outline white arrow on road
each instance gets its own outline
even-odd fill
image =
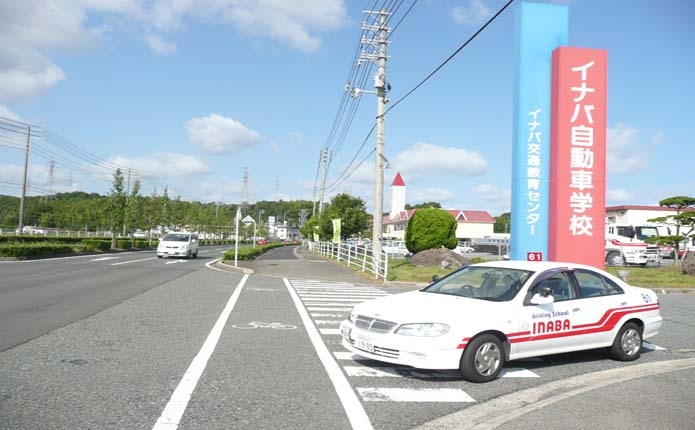
[[[113,259],[117,259],[121,257],[100,257],[100,258],[89,260],[92,261],[101,261]]]
[[[171,264],[182,263],[186,263],[189,261],[187,260],[173,260],[175,261],[171,261],[164,263],[167,264]]]

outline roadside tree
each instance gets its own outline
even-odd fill
[[[106,213],[109,219],[112,240],[111,247],[114,250],[117,246],[117,228],[123,225],[125,217],[126,199],[126,195],[124,189],[124,180],[123,175],[120,169],[117,169],[114,174],[114,179],[109,197],[107,201]]]
[[[649,219],[648,222],[662,223],[675,228],[675,234],[659,238],[658,242],[661,244],[667,244],[675,247],[674,258],[675,265],[678,263],[678,252],[681,242],[695,230],[695,211],[686,209],[695,207],[695,197],[683,196],[675,196],[660,200],[659,205],[663,207],[668,207],[676,211],[676,215],[671,215]]]

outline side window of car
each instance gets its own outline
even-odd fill
[[[570,300],[577,298],[569,278],[566,272],[561,272],[539,282],[530,289],[530,294],[531,298],[535,294],[540,292],[542,288],[549,288],[553,297],[555,302]]]
[[[611,295],[622,294],[623,290],[614,282],[608,278],[600,274],[584,270],[579,269],[573,272],[579,286],[580,294],[582,298],[597,297]]]

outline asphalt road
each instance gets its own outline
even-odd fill
[[[158,260],[148,253],[120,254],[118,260],[67,259],[0,264],[0,341],[33,320],[24,311],[52,322],[41,331],[38,326],[0,353],[0,429],[311,429],[502,428],[506,429],[627,428],[679,429],[695,420],[692,386],[695,366],[695,294],[660,295],[665,324],[636,363],[609,361],[601,350],[508,363],[504,377],[485,385],[462,382],[455,372],[421,372],[358,359],[342,350],[336,326],[355,301],[415,288],[411,285],[384,285],[312,255],[282,247],[242,266],[254,271],[249,275],[210,264],[219,249],[196,260]],[[30,307],[36,300],[45,306]],[[56,293],[44,284],[55,285]]]

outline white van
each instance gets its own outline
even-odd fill
[[[193,257],[197,257],[199,248],[198,234],[186,232],[171,232],[168,233],[160,239],[157,249],[157,257],[160,258],[167,256],[180,256],[188,258]]]

